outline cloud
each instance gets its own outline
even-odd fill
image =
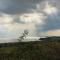
[[[46,20],[45,21],[45,25],[43,26],[44,30],[47,30],[45,31],[49,30],[60,29],[60,14],[59,16],[60,13],[58,11],[55,16],[55,14],[48,15]]]
[[[46,2],[46,6],[44,7],[43,12],[44,12],[49,15],[50,14],[55,14],[57,12],[57,8],[48,4],[48,2]]]
[[[45,32],[45,36],[60,36],[60,29],[56,29],[58,30],[52,30]]]
[[[6,14],[2,14],[2,16],[0,16],[0,24],[3,24],[1,25],[5,24],[9,24],[13,22],[13,17],[11,17],[11,16]]]
[[[33,23],[28,24],[28,23],[25,23],[23,20],[24,24],[21,23],[21,22],[18,23],[18,21],[15,20],[15,17],[17,17],[17,16],[11,16],[11,15],[3,14],[2,16],[0,16],[0,38],[17,38],[20,35],[21,32],[23,32],[26,28],[28,31],[30,31],[30,35],[35,35],[32,32],[34,32],[35,31],[35,25]],[[19,21],[20,21],[20,16],[19,16]],[[18,20],[18,19],[17,20]],[[32,33],[32,34],[31,34]]]
[[[45,3],[49,3],[44,5],[45,7],[41,10],[43,10],[42,15],[43,13],[46,17],[46,19],[44,19],[44,24],[40,25],[36,25],[38,37],[39,35],[42,36],[60,36],[59,32],[60,34],[60,9],[59,4],[60,6],[59,1],[54,0],[50,1],[52,0],[49,0]],[[39,32],[40,32],[40,33],[39,34]]]
[[[32,12],[31,9],[36,9],[36,4],[42,1],[43,0],[0,0],[0,12],[3,12],[7,14],[19,14]]]
[[[43,16],[44,18],[43,14],[39,13],[31,13],[29,14],[25,14],[21,16],[20,15],[20,20],[26,23],[31,23],[40,24],[38,23],[42,24],[43,23],[42,20],[44,19]]]
[[[43,6],[46,6],[42,9],[43,13],[42,11],[43,17],[44,19],[43,20],[44,24],[42,24],[36,25],[37,29],[37,32],[40,32],[38,31],[43,32],[50,30],[60,28],[59,25],[60,22],[59,21],[60,18],[59,17],[58,9],[54,6],[50,6],[52,5],[48,3],[48,1],[44,3],[45,5]],[[46,18],[44,18],[45,15]]]
[[[26,29],[29,30],[30,33],[31,31],[30,35],[35,36],[41,36],[45,34],[45,32],[49,34],[51,34],[47,32],[50,31],[54,30],[58,31],[55,29],[60,29],[60,6],[59,8],[60,4],[59,2],[60,0],[42,0],[44,1],[40,0],[0,0],[0,37],[7,37],[11,38],[18,37],[21,32],[24,32],[22,31]]]

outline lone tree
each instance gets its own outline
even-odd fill
[[[29,30],[24,30],[24,33],[23,31],[22,36],[20,36],[18,40],[20,41],[24,40],[24,37],[25,39],[29,32],[27,31]]]

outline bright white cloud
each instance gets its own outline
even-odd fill
[[[20,20],[26,23],[31,23],[42,24],[44,19],[45,19],[45,16],[43,14],[39,13],[31,13],[29,14],[22,14],[24,15],[20,16]]]
[[[0,15],[0,24],[9,24],[13,22],[13,19],[10,15],[4,14],[3,13],[1,17]]]
[[[57,8],[53,6],[51,6],[47,1],[43,11],[48,14],[53,14],[57,12]]]

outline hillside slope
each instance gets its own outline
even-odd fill
[[[60,60],[60,42],[56,41],[47,42],[43,41],[37,41],[33,42],[24,42],[14,43],[10,43],[0,44],[0,59],[3,60]]]

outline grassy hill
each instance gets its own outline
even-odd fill
[[[0,60],[60,60],[60,41],[47,41],[49,42],[41,41],[33,41],[35,42],[31,41],[33,42],[24,42],[14,43],[10,43],[0,44]]]

